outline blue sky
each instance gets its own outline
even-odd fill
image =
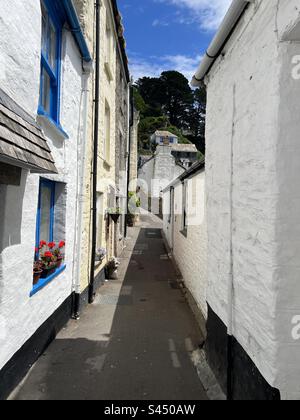
[[[183,73],[190,79],[194,73],[204,53],[228,8],[232,0],[117,0],[122,15],[125,28],[125,34],[131,71],[135,79],[144,76],[158,76],[163,70],[177,70]]]

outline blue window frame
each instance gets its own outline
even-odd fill
[[[38,248],[41,241],[53,242],[54,236],[54,225],[55,203],[55,182],[49,181],[41,178],[40,185],[38,204],[37,220],[36,233],[36,247]]]
[[[40,97],[38,112],[40,115],[44,115],[60,126],[60,79],[61,57],[61,46],[63,22],[57,13],[54,0],[41,0],[42,20],[42,40],[41,63]]]

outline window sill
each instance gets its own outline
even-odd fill
[[[62,126],[54,121],[51,117],[44,113],[40,111],[39,110],[37,120],[40,125],[44,128],[45,127],[46,129],[54,131],[57,136],[62,140],[66,140],[70,138],[69,137],[67,133],[63,130]]]
[[[35,285],[34,285],[32,290],[30,294],[30,297],[32,297],[37,294],[37,293],[43,289],[57,277],[66,269],[66,265],[64,265],[59,268],[51,275],[48,278],[42,279]]]
[[[113,81],[113,75],[110,64],[111,63],[105,62],[104,66],[106,74],[107,74],[108,79],[110,82]]]

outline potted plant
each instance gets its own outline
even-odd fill
[[[117,278],[118,266],[119,268],[120,263],[117,259],[117,258],[114,257],[110,259],[105,268],[106,273],[106,277],[109,281],[110,278],[111,280]]]
[[[117,223],[120,217],[122,212],[120,208],[110,208],[108,211],[108,213],[114,222],[115,223]]]
[[[33,269],[33,285],[36,285],[39,281],[43,272],[43,265],[42,261],[38,260],[34,262]]]
[[[105,258],[107,254],[107,252],[105,248],[99,248],[98,250],[97,248],[96,255],[96,261],[101,263],[102,265],[102,263]]]
[[[135,192],[129,192],[129,194],[128,209],[129,213],[127,217],[127,223],[129,227],[133,227],[135,223],[139,221],[139,217],[141,204],[141,200],[137,193]]]
[[[41,278],[46,278],[50,276],[50,275],[54,273],[57,267],[57,259],[54,254],[53,251],[56,246],[55,242],[50,242],[48,245],[45,241],[41,241],[40,243],[39,252],[39,257],[43,264],[43,274],[42,272]]]
[[[65,247],[65,242],[63,241],[61,241],[55,249],[54,248],[53,254],[56,260],[57,269],[58,268],[60,268],[64,260],[64,256],[63,251]]]

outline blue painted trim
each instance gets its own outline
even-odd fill
[[[58,269],[51,275],[47,278],[46,279],[42,279],[35,285],[30,293],[30,297],[32,297],[37,294],[37,293],[43,289],[57,277],[66,269],[66,265],[63,265]]]
[[[66,13],[68,22],[79,47],[83,60],[87,62],[91,62],[92,58],[84,35],[82,31],[80,23],[74,6],[72,0],[62,0],[63,5]]]
[[[54,226],[55,204],[55,182],[48,180],[44,179],[40,179],[39,195],[38,204],[37,218],[36,227],[36,248],[38,248],[41,240],[46,240],[46,238],[41,238],[40,235],[41,212],[41,191],[43,187],[49,188],[51,192],[51,200],[50,217],[49,238],[50,242],[52,242],[54,237]],[[38,254],[35,256],[38,257]]]
[[[38,111],[38,115],[39,115],[44,118],[46,118],[54,129],[59,131],[62,136],[66,139],[69,139],[69,136],[63,128],[60,123],[58,123],[51,118],[51,116],[40,106],[39,105]]]
[[[61,63],[62,29],[65,20],[59,13],[60,8],[58,8],[56,2],[52,0],[42,0],[43,3],[48,15],[48,18],[54,26],[56,33],[56,66],[54,71],[48,61],[48,46],[46,47],[47,51],[41,51],[41,70],[40,93],[40,99],[39,103],[38,114],[48,115],[48,114],[42,105],[43,89],[43,69],[47,73],[50,79],[50,116],[52,120],[56,122],[59,127],[60,125],[60,105]]]

